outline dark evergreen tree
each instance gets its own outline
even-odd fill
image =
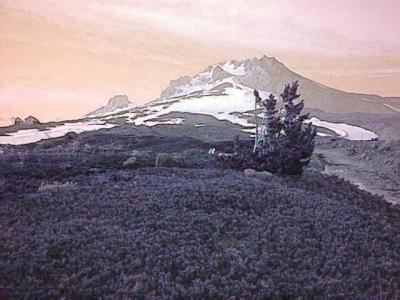
[[[224,161],[226,165],[237,169],[252,168],[260,171],[265,170],[273,173],[294,175],[302,173],[303,167],[309,163],[314,149],[314,139],[316,135],[316,130],[311,127],[311,124],[305,125],[302,123],[310,116],[301,113],[304,106],[304,99],[296,103],[295,100],[299,98],[300,94],[297,94],[298,82],[296,81],[290,85],[286,85],[281,95],[282,101],[282,110],[276,109],[277,101],[273,94],[263,101],[256,89],[254,93],[256,103],[264,108],[264,120],[263,127],[261,131],[256,130],[255,142],[253,151],[236,148],[232,156],[226,156]]]
[[[307,114],[301,114],[304,107],[304,99],[297,103],[294,101],[301,96],[297,93],[298,86],[298,82],[296,81],[290,85],[286,85],[281,95],[283,107],[281,121],[283,137],[283,149],[281,149],[281,157],[282,161],[281,172],[287,174],[297,174],[302,172],[303,167],[309,163],[314,149],[314,139],[316,134],[316,130],[311,128],[311,124],[305,125],[302,123],[310,116]]]

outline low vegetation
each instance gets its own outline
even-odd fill
[[[400,233],[399,229],[400,211],[380,199],[338,178],[307,171],[297,180],[272,176],[261,179],[235,171],[208,167],[204,168],[202,151],[189,151],[183,156],[189,162],[196,161],[198,170],[188,164],[186,168],[144,167],[128,169],[122,167],[132,149],[128,151],[113,144],[114,149],[102,150],[93,143],[91,147],[83,142],[80,148],[49,147],[40,151],[22,148],[0,155],[0,296],[19,298],[142,298],[164,299],[169,298],[311,298],[317,295],[336,298],[371,298],[392,299],[399,296]]]

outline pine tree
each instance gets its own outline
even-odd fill
[[[272,173],[294,175],[302,173],[304,167],[310,162],[314,147],[314,141],[316,134],[316,130],[311,127],[311,123],[307,125],[303,124],[304,120],[308,119],[308,114],[301,114],[304,107],[304,100],[297,102],[296,101],[300,96],[297,92],[298,86],[298,82],[296,81],[291,84],[285,86],[281,95],[282,101],[282,107],[279,111],[277,108],[277,101],[274,95],[271,93],[267,99],[262,100],[257,90],[254,90],[255,104],[256,133],[253,151],[239,146],[239,140],[235,139],[234,147],[228,151],[228,155],[222,155],[220,158],[224,166],[231,168],[242,170],[246,168],[251,168],[261,171],[265,170]],[[261,106],[264,111],[263,125],[261,131],[258,130],[257,105]]]
[[[316,130],[311,128],[311,123],[304,127],[303,122],[310,117],[308,114],[301,114],[304,107],[304,99],[297,103],[293,102],[301,96],[297,94],[298,82],[296,81],[290,85],[286,85],[282,94],[281,94],[283,105],[283,112],[282,121],[283,131],[285,135],[285,152],[283,168],[283,172],[288,174],[295,173],[293,174],[300,173],[304,166],[308,164],[314,149],[314,139],[316,134]]]
[[[259,138],[263,142],[258,144],[255,158],[259,163],[260,167],[274,173],[289,174],[300,174],[304,166],[308,164],[314,149],[314,140],[316,133],[315,129],[312,129],[311,124],[304,126],[302,122],[309,117],[308,114],[301,115],[301,112],[304,107],[304,99],[297,103],[294,101],[301,96],[297,93],[298,86],[297,80],[290,85],[286,85],[281,95],[283,107],[281,111],[276,110],[277,101],[272,93],[267,99],[260,101],[265,110],[264,127]]]

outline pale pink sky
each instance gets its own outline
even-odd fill
[[[219,1],[214,0],[190,1],[166,0],[162,1],[88,0],[0,0],[0,117],[7,121],[12,116],[33,114],[44,120],[79,116],[102,105],[114,94],[127,94],[134,103],[142,103],[155,99],[168,84],[170,80],[182,75],[193,75],[211,64],[232,59],[245,59],[264,54],[274,56],[293,70],[305,76],[330,86],[349,91],[380,94],[386,96],[400,96],[400,0],[242,0]]]

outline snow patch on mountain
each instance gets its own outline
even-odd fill
[[[245,88],[238,89],[236,88],[226,88],[221,96],[202,96],[201,98],[195,97],[191,97],[178,101],[174,102],[168,106],[161,105],[157,106],[147,107],[147,110],[151,108],[154,113],[150,113],[144,116],[127,121],[136,125],[145,125],[149,121],[172,112],[176,112],[200,114],[204,114],[213,116],[219,120],[226,120],[242,126],[254,126],[245,119],[232,114],[236,112],[245,112],[251,110],[254,104],[252,97],[252,90]]]
[[[157,121],[149,121],[145,122],[145,125],[149,127],[151,127],[157,125],[179,125],[184,123],[184,119],[182,118],[173,118],[171,119],[165,119]]]
[[[351,140],[370,140],[379,137],[373,132],[360,127],[343,123],[335,123],[323,121],[315,117],[311,117],[313,118],[304,121],[304,123],[312,123],[314,126],[321,127],[328,129],[334,132],[341,137]]]
[[[21,130],[8,134],[4,136],[0,136],[0,144],[4,144],[17,145],[27,144],[37,142],[41,140],[60,137],[64,136],[67,132],[74,132],[78,134],[84,132],[97,130],[105,128],[112,128],[118,125],[104,123],[100,121],[96,120],[95,121],[68,123],[66,123],[55,127],[51,127],[46,130],[32,129]]]
[[[306,106],[328,111],[349,111],[345,105],[351,108],[357,101],[362,102],[362,107],[368,106],[369,101],[373,102],[375,110],[378,105],[383,106],[385,111],[395,112],[397,108],[389,104],[376,102],[375,98],[368,95],[359,96],[332,89],[309,80],[291,71],[273,57],[264,57],[238,61],[234,60],[210,66],[195,76],[183,76],[175,80],[171,80],[170,85],[163,91],[158,99],[145,105],[134,106],[125,95],[116,96],[110,99],[106,105],[85,117],[83,121],[91,120],[105,124],[110,120],[123,119],[128,123],[147,126],[175,124],[184,124],[178,119],[168,119],[160,120],[160,117],[175,112],[210,115],[219,120],[224,120],[242,126],[247,132],[256,126],[248,121],[253,119],[254,103],[254,96],[253,92],[256,87],[264,100],[272,92],[278,99],[284,85],[294,80],[300,80],[300,92],[306,100]],[[314,118],[306,122],[311,122],[318,127],[328,128],[340,136],[350,139],[369,139],[377,137],[375,133],[356,126],[340,123],[331,123]],[[263,117],[262,112],[259,117]]]

